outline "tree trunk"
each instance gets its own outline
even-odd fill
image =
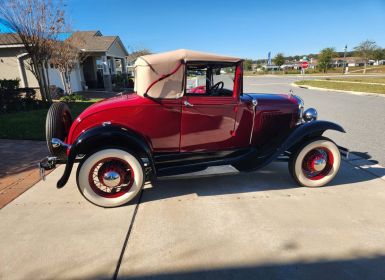
[[[66,87],[68,95],[71,95],[72,93],[70,82],[70,78],[69,75],[70,75],[66,69],[65,74],[65,79]]]
[[[46,102],[47,100],[45,89],[43,84],[42,79],[40,68],[35,57],[31,56],[30,58],[32,62],[31,67],[32,65],[33,70],[34,71],[32,71],[39,85],[40,93],[42,100],[42,101]]]
[[[49,99],[52,103],[52,99],[50,85],[50,81],[49,76],[48,63],[49,62],[45,61],[45,71],[47,79],[47,87],[49,98]]]
[[[363,74],[366,74],[366,71],[367,63],[365,59],[364,65],[364,69]]]
[[[69,94],[73,94],[71,84],[71,72],[67,72],[67,83],[69,84],[67,84],[69,92]]]
[[[44,65],[43,64],[39,67],[41,68],[42,80],[45,93],[46,99],[48,102],[52,102],[51,95],[50,97],[49,89],[47,83],[47,81],[45,73]]]
[[[35,76],[37,80],[39,85],[40,93],[42,100],[42,101],[46,102],[47,100],[45,93],[44,88],[42,83],[41,74],[39,70],[40,69],[35,69],[36,73],[37,74]]]
[[[65,96],[66,94],[67,96],[68,91],[66,87],[65,77],[64,76],[64,72],[60,71],[60,75],[62,82],[64,88],[63,88]]]

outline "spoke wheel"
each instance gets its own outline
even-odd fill
[[[334,158],[332,152],[328,149],[324,147],[318,147],[313,149],[306,154],[303,160],[302,164],[302,168],[306,178],[313,180],[318,180],[324,178],[331,171],[334,162]]]
[[[129,202],[138,194],[144,183],[144,173],[142,164],[134,154],[120,149],[105,149],[94,153],[83,160],[79,165],[77,173],[77,181],[79,190],[86,199],[99,206],[106,207],[115,207],[120,206]]]
[[[301,186],[310,187],[320,187],[325,185],[331,181],[337,174],[340,166],[341,158],[339,150],[335,143],[327,138],[322,137],[313,139],[303,144],[291,157],[289,163],[289,169],[290,173],[296,182],[297,181]]]
[[[97,162],[91,169],[89,173],[89,183],[92,189],[101,196],[108,198],[113,198],[121,196],[129,191],[134,181],[134,172],[131,166],[126,162],[118,158],[106,158]]]

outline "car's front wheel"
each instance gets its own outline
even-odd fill
[[[303,144],[291,157],[289,163],[289,169],[291,174],[295,181],[299,183],[301,186],[310,187],[320,187],[325,185],[331,181],[337,174],[340,168],[341,158],[339,150],[335,143],[329,139],[324,137],[320,137],[309,141]]]
[[[80,164],[77,171],[77,182],[79,190],[86,199],[95,204],[102,207],[115,207],[123,205],[134,199],[141,189],[144,183],[144,173],[142,165],[135,155],[123,150],[122,149],[104,149],[96,152],[84,159]]]

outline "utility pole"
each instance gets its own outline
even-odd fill
[[[344,50],[344,58],[343,65],[342,74],[346,73],[345,72],[346,64],[346,55],[347,49],[347,45],[346,43]]]

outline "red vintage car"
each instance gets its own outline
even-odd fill
[[[291,175],[298,184],[307,187],[320,187],[330,182],[337,175],[341,160],[341,151],[347,151],[321,135],[327,130],[346,131],[335,123],[317,120],[317,111],[311,108],[304,111],[304,102],[297,96],[290,94],[260,94],[243,92],[243,72],[242,59],[186,50],[176,50],[171,52],[142,56],[137,59],[135,65],[135,92],[104,100],[91,106],[72,122],[71,113],[65,103],[54,103],[49,110],[46,122],[47,143],[52,156],[40,161],[41,170],[53,168],[57,162],[66,164],[64,173],[56,185],[60,189],[67,182],[75,162],[79,162],[76,177],[79,190],[88,201],[103,207],[113,207],[122,205],[132,200],[139,192],[145,181],[150,181],[162,176],[202,170],[210,166],[231,165],[240,171],[254,171],[278,159],[288,161]]]

